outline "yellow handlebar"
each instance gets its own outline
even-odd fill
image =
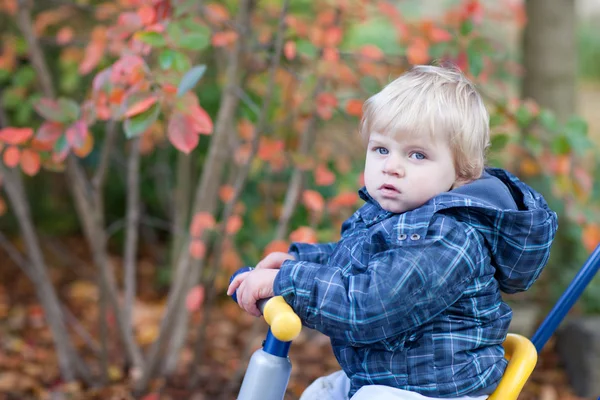
[[[272,334],[279,340],[286,342],[288,342],[296,338],[300,333],[302,326],[300,319],[293,310],[285,301],[282,296],[275,296],[267,301],[263,310],[263,315],[267,323],[270,325]]]

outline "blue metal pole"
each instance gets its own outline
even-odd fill
[[[568,312],[579,298],[589,283],[600,269],[600,245],[598,245],[587,260],[584,265],[574,278],[566,290],[533,336],[532,341],[538,353],[539,353],[562,321]]]

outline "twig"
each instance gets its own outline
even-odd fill
[[[81,337],[88,346],[96,355],[96,356],[101,357],[101,350],[99,345],[81,324],[79,321],[71,312],[67,307],[63,305],[62,310],[68,323],[72,326],[74,331]]]
[[[109,120],[106,126],[104,143],[100,157],[100,161],[97,168],[96,173],[92,180],[92,186],[97,191],[101,190],[105,182],[109,164],[110,158],[115,142],[118,131],[118,127],[116,121],[113,120]]]

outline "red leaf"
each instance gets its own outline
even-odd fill
[[[134,116],[142,113],[147,110],[153,105],[157,102],[157,97],[152,94],[151,96],[134,104],[128,108],[124,115],[126,118],[130,118]]]
[[[274,240],[268,244],[264,250],[263,255],[263,257],[265,257],[269,254],[275,252],[287,252],[289,248],[289,244],[287,241],[281,240]]]
[[[20,153],[19,149],[15,146],[9,146],[4,150],[3,157],[4,164],[9,167],[12,168],[18,165],[20,158]]]
[[[382,50],[378,47],[374,45],[365,45],[359,50],[359,54],[363,57],[374,61],[382,60],[384,58],[384,54]]]
[[[224,47],[229,45],[235,42],[238,38],[238,34],[234,31],[226,31],[222,32],[218,32],[213,34],[211,40],[212,45],[216,47]]]
[[[338,209],[342,207],[350,207],[355,205],[358,200],[358,196],[356,192],[342,192],[336,196],[328,202],[328,209],[333,210]]]
[[[213,123],[210,117],[206,111],[199,105],[193,104],[186,113],[190,120],[189,122],[194,132],[201,134],[210,135],[213,130]]]
[[[287,41],[284,46],[284,49],[283,49],[285,57],[289,60],[294,59],[296,55],[296,43],[292,41]]]
[[[39,128],[36,135],[36,140],[40,141],[40,142],[53,144],[62,134],[64,130],[64,126],[58,122],[47,121],[42,124]]]
[[[72,148],[79,148],[83,146],[89,133],[87,126],[83,120],[78,120],[66,129],[66,137],[67,141]]]
[[[409,46],[407,50],[407,56],[409,63],[415,65],[424,64],[429,61],[429,45],[426,40],[420,37],[416,37]]]
[[[150,393],[142,398],[141,400],[160,400],[160,395],[157,393]]]
[[[151,6],[147,5],[144,5],[137,10],[137,14],[139,17],[143,25],[151,25],[156,19],[156,13],[155,9]]]
[[[332,117],[334,108],[337,106],[337,98],[333,94],[329,93],[322,93],[317,96],[316,101],[317,112],[322,119],[327,120]]]
[[[312,228],[308,227],[301,227],[290,233],[290,239],[292,242],[311,243],[316,243],[317,241],[316,232]]]
[[[314,173],[315,181],[318,186],[328,186],[334,183],[336,178],[334,173],[329,170],[325,165],[319,164],[315,169]]]
[[[189,312],[197,311],[203,303],[204,299],[204,286],[199,285],[192,288],[188,293],[186,300],[186,306]]]
[[[228,219],[226,228],[226,232],[231,235],[237,233],[244,223],[239,215],[233,215]]]
[[[592,252],[600,243],[600,226],[594,224],[590,224],[585,226],[582,233],[582,239],[584,246],[588,252]]]
[[[33,128],[26,128],[8,127],[0,130],[0,140],[8,144],[16,145],[21,144],[30,139],[33,135]]]
[[[74,36],[74,32],[73,28],[66,26],[67,27],[63,27],[57,32],[56,36],[56,40],[59,45],[63,45],[67,44],[72,41],[72,40]]]
[[[29,149],[24,149],[21,154],[20,162],[21,168],[23,172],[30,176],[33,176],[37,174],[40,168],[41,164],[41,159],[39,153],[33,151]]]
[[[324,205],[324,200],[322,196],[319,192],[312,190],[307,190],[303,192],[302,200],[305,206],[310,210],[318,213],[323,211]]]
[[[92,39],[86,47],[84,57],[79,67],[79,73],[85,75],[92,71],[100,62],[104,54],[106,46],[106,28],[99,26],[94,29],[92,33]]]
[[[215,220],[212,214],[205,212],[200,212],[195,214],[192,220],[190,227],[190,234],[195,237],[199,237],[205,229],[212,229],[215,225]]]
[[[452,35],[447,31],[443,29],[436,27],[432,27],[429,33],[430,38],[433,43],[446,42],[451,40],[452,39]]]
[[[362,111],[363,101],[356,99],[350,99],[346,104],[346,112],[350,115],[361,117],[362,115]]]
[[[199,260],[203,258],[206,252],[206,248],[205,243],[198,239],[194,239],[190,244],[189,248],[190,254],[192,257]]]
[[[173,113],[169,121],[167,131],[168,137],[173,146],[184,153],[189,154],[198,144],[199,140],[199,136],[192,128],[190,119],[185,117],[186,115],[179,113]]]

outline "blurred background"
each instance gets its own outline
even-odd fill
[[[487,164],[508,169],[542,193],[559,216],[559,231],[547,269],[529,292],[505,297],[515,311],[511,331],[530,337],[600,241],[600,156],[600,0],[527,0],[378,1],[356,0],[223,0],[0,0],[0,399],[234,399],[251,353],[260,347],[267,329],[264,321],[245,315],[224,293],[231,274],[243,265],[253,265],[271,251],[286,251],[292,241],[317,242],[338,240],[341,223],[359,207],[364,151],[357,134],[363,101],[412,65],[451,61],[478,85],[489,109],[493,136]],[[540,355],[538,365],[520,397],[525,400],[596,399],[600,394],[600,279],[595,278]],[[339,369],[326,337],[306,328],[292,346],[293,371],[286,399],[296,399],[314,378]]]

